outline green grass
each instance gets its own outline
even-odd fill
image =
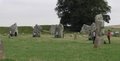
[[[28,26],[20,26],[19,28],[18,26],[19,34],[26,33],[24,34],[28,34],[32,33],[32,27]],[[0,34],[4,34],[5,35],[9,33],[9,27],[0,27]]]
[[[53,36],[44,34],[41,38],[32,38],[32,36],[30,35],[21,35],[15,38],[9,38],[6,36],[0,36],[4,42],[4,50],[6,61],[120,61],[120,38],[117,38],[113,37],[112,40],[112,44],[101,45],[100,48],[93,48],[92,41],[88,41],[84,36],[78,36],[80,37],[76,40],[75,40],[69,35],[65,35],[65,38],[53,38]]]
[[[31,34],[33,30],[32,26],[19,26],[18,29],[19,34]],[[43,34],[47,33],[47,34],[51,32],[49,32],[50,26],[51,25],[41,25],[42,29],[42,33],[45,33]],[[5,35],[9,33],[9,27],[0,27],[0,34],[4,34]]]

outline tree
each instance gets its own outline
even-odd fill
[[[70,27],[72,31],[80,31],[83,24],[85,24],[89,25],[93,23],[94,21],[95,23],[95,17],[96,15],[101,13],[102,14],[106,14],[111,11],[110,9],[112,8],[109,6],[107,1],[103,0],[58,0],[57,5],[58,6],[54,9],[57,11],[57,14],[60,19],[60,23],[64,25],[64,26],[71,25]]]

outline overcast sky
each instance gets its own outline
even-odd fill
[[[19,26],[32,26],[36,24],[44,25],[45,23],[45,25],[50,24],[57,24],[59,23],[59,19],[54,9],[56,6],[57,0],[0,0],[0,26],[9,26],[14,23],[16,22]],[[108,0],[110,6],[112,6],[112,10],[110,14],[111,16],[111,20],[110,24],[105,24],[108,25],[113,25],[120,24],[119,17],[120,17],[119,13],[120,15],[120,1],[118,0]]]

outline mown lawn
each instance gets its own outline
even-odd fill
[[[71,35],[65,35],[65,38],[53,38],[52,36],[48,35],[42,35],[42,37],[40,38],[34,38],[30,35],[21,35],[15,38],[8,38],[8,37],[4,35],[5,36],[0,36],[4,42],[4,48],[5,58],[12,61],[120,61],[120,38],[114,37],[112,39],[112,44],[105,44],[107,45],[102,44],[100,48],[93,48],[93,46],[92,41],[88,41],[84,36],[81,36],[76,40],[75,41]]]

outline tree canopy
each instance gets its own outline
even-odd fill
[[[57,5],[58,6],[54,9],[57,11],[57,14],[60,19],[60,23],[64,25],[65,26],[70,25],[71,30],[76,31],[80,31],[81,28],[83,24],[87,24],[89,25],[91,24],[96,20],[94,19],[97,14],[106,14],[111,11],[110,8],[111,10],[111,6],[109,6],[107,1],[105,0],[58,0]]]

